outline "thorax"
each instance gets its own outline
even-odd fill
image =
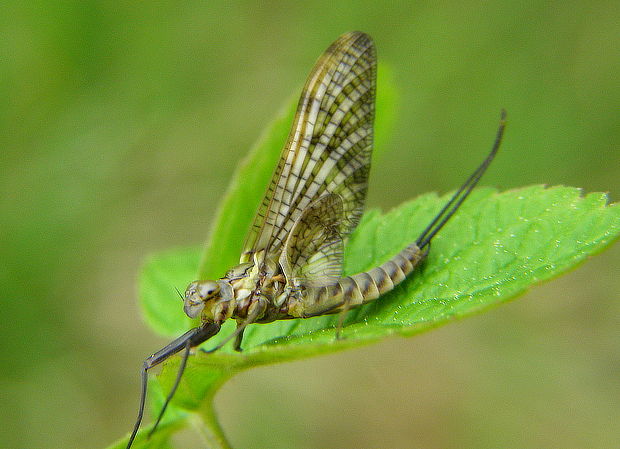
[[[286,285],[286,280],[277,263],[269,264],[270,263],[257,264],[249,262],[240,264],[230,269],[220,281],[230,285],[231,300],[234,304],[234,310],[229,318],[242,319],[246,317],[248,308],[252,302],[260,298],[267,302],[268,307],[263,318],[256,322],[269,322],[281,317],[281,308]]]

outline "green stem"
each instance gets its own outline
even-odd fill
[[[197,428],[205,440],[207,445],[206,447],[210,449],[233,449],[226,438],[217,418],[214,408],[214,403],[213,398],[207,398],[203,403],[204,405],[199,409],[198,413],[201,418],[202,422]]]

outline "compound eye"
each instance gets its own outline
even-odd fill
[[[213,296],[219,292],[220,288],[218,284],[214,282],[204,282],[197,285],[198,295],[203,299],[207,299]]]

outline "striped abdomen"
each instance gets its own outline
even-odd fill
[[[291,301],[288,312],[290,316],[301,317],[308,317],[337,312],[345,308],[352,308],[369,302],[390,291],[405,279],[425,257],[428,251],[422,251],[416,243],[412,243],[391,259],[383,264],[368,271],[341,278],[337,283],[323,287],[306,287],[299,299]]]

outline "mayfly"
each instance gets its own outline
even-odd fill
[[[191,350],[217,334],[225,320],[234,319],[237,324],[236,330],[209,352],[215,351],[234,338],[234,348],[240,351],[244,330],[252,323],[269,323],[276,320],[306,318],[327,314],[340,313],[337,337],[341,330],[344,315],[349,309],[375,300],[406,279],[425,258],[433,238],[460,206],[478,182],[496,154],[504,131],[505,115],[503,111],[496,137],[491,151],[483,162],[470,176],[416,240],[387,262],[366,272],[343,277],[344,243],[362,216],[367,189],[373,139],[376,80],[376,51],[372,40],[366,33],[350,32],[337,39],[317,61],[305,84],[290,133],[274,173],[247,237],[239,263],[217,280],[200,280],[190,283],[184,294],[184,312],[191,318],[200,318],[201,323],[146,359],[143,364],[141,397],[138,416],[127,446],[131,447],[143,417],[149,369],[180,352],[182,357],[176,380],[151,431],[155,430],[178,386]]]

